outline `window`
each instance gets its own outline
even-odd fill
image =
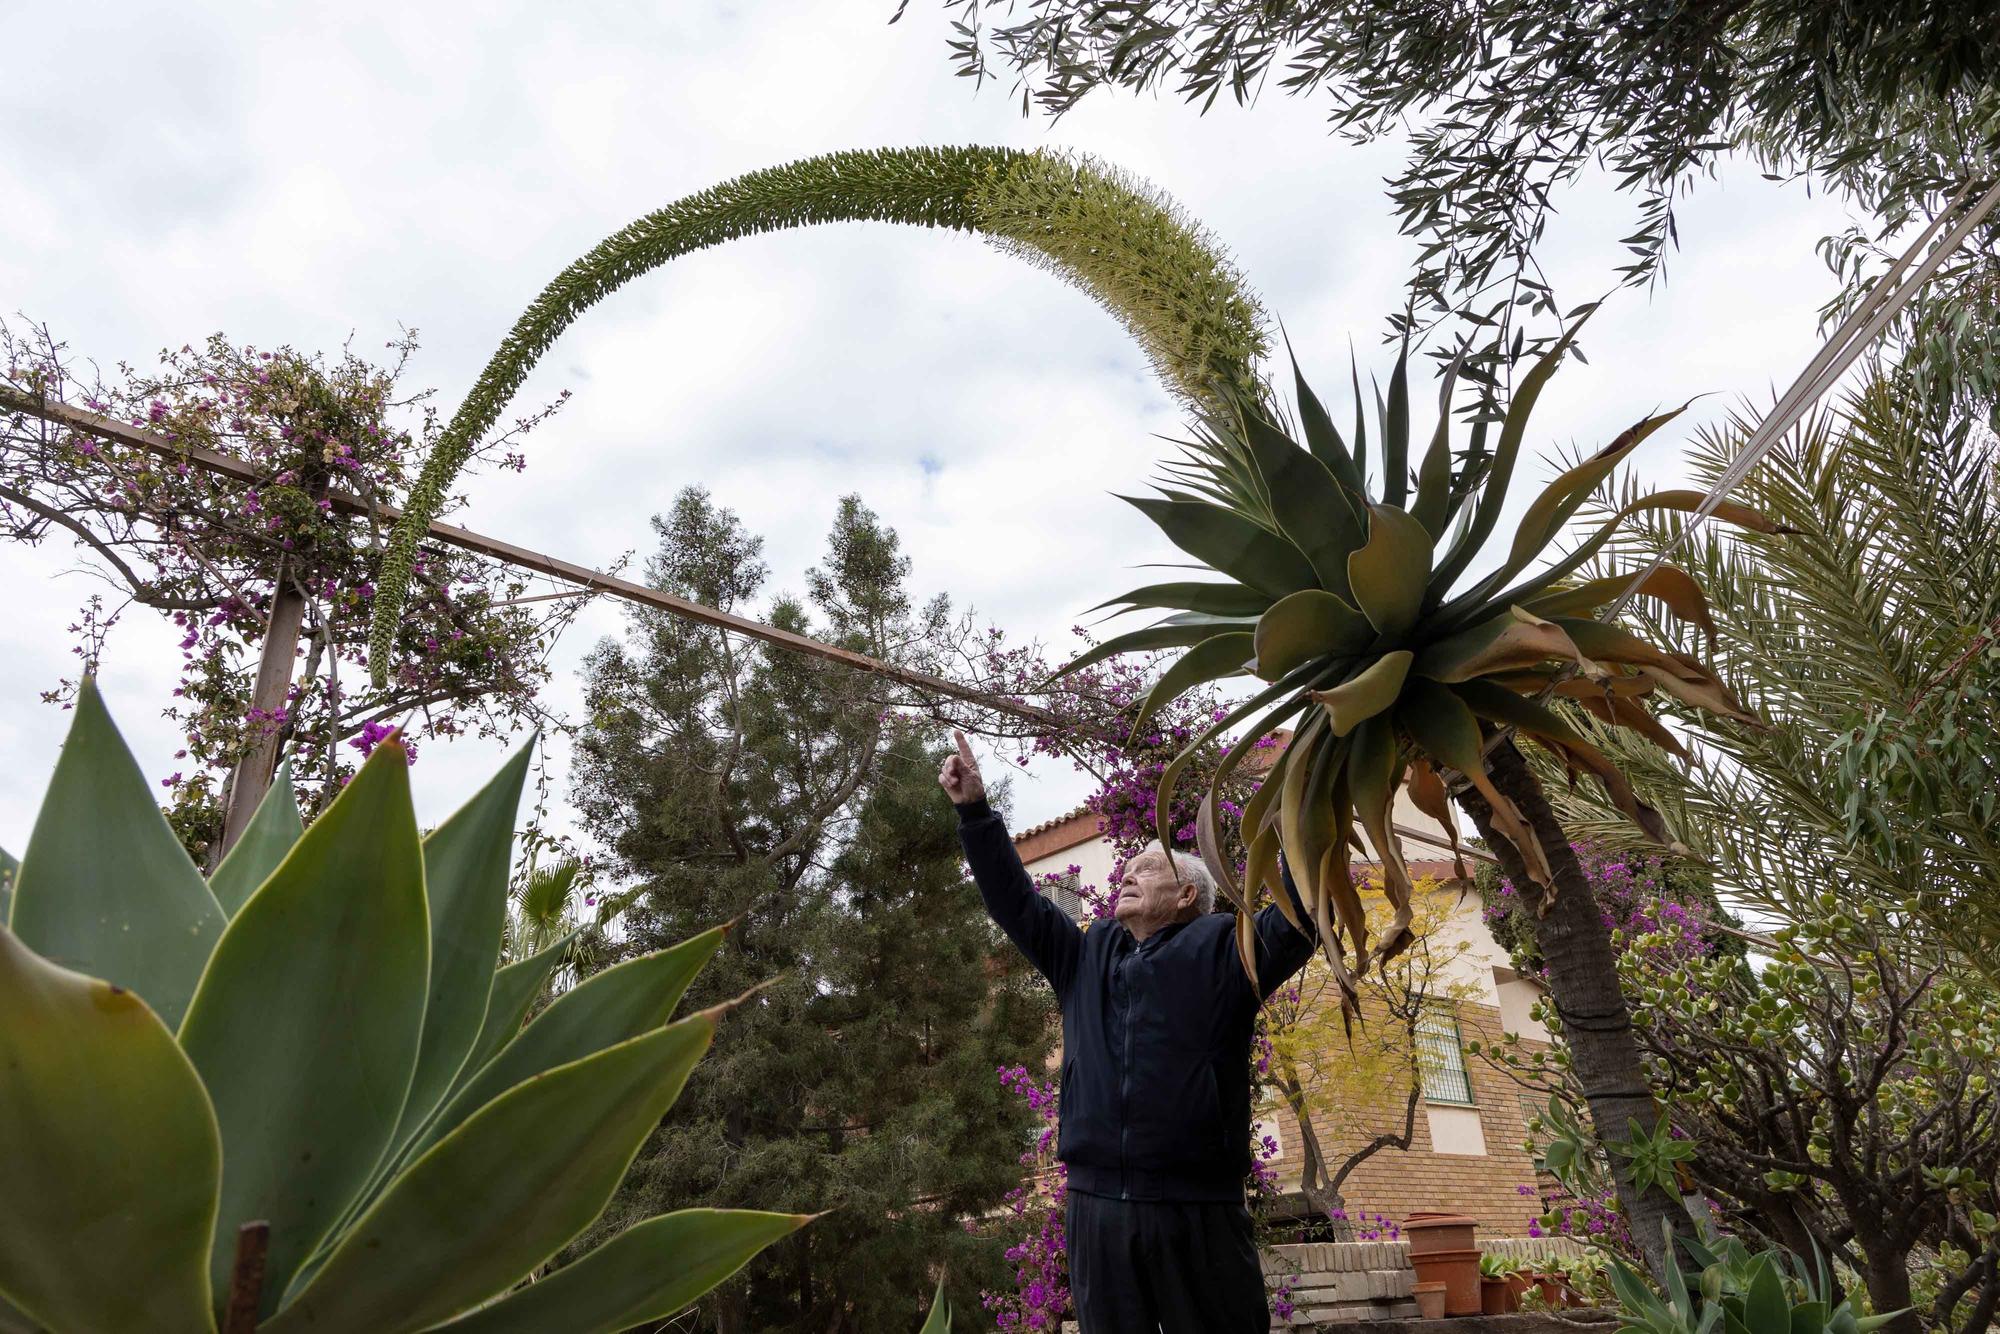
[[[1427,1101],[1469,1106],[1474,1103],[1469,1074],[1464,1060],[1456,1015],[1444,1010],[1427,1010],[1418,1020],[1415,1033],[1419,1064],[1423,1077],[1424,1093]]]
[[[1073,920],[1080,919],[1088,915],[1080,896],[1080,874],[1072,871],[1043,881],[1043,894]]]

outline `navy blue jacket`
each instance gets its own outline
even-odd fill
[[[1000,818],[983,799],[959,805],[961,844],[989,914],[1054,989],[1062,1011],[1063,1041],[1058,1156],[1068,1169],[1069,1190],[1121,1199],[1241,1202],[1251,1163],[1249,1062],[1254,1019],[1263,997],[1255,994],[1238,958],[1233,914],[1213,913],[1165,928],[1141,942],[1115,920],[1095,921],[1087,932],[1035,889]],[[1305,965],[1315,942],[1297,932],[1274,906],[1255,916],[1257,974],[1265,997]]]

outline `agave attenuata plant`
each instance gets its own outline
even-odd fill
[[[522,1023],[567,943],[498,967],[513,823],[527,751],[430,835],[419,836],[402,745],[381,744],[328,810],[305,828],[282,774],[226,861],[205,882],[177,840],[87,679],[54,778],[14,881],[0,962],[0,1330],[176,1334],[209,1331],[616,1331],[672,1315],[806,1219],[792,1215],[698,1208],[641,1221],[538,1283],[515,1286],[591,1224],[709,1044],[721,1010],[671,1017],[681,995],[724,939],[721,928],[592,976]]]
[[[1345,991],[1353,996],[1353,976],[1410,945],[1411,881],[1390,826],[1394,796],[1407,783],[1414,803],[1452,831],[1446,780],[1471,784],[1543,893],[1540,908],[1553,902],[1547,853],[1518,808],[1491,780],[1483,755],[1495,728],[1516,728],[1603,783],[1617,805],[1651,837],[1668,842],[1667,829],[1605,755],[1543,701],[1553,693],[1670,747],[1676,743],[1644,702],[1654,691],[1736,720],[1754,721],[1705,665],[1589,616],[1624,592],[1632,576],[1573,579],[1635,512],[1696,509],[1703,494],[1674,489],[1637,497],[1567,552],[1548,559],[1566,524],[1633,451],[1680,410],[1647,417],[1553,479],[1525,512],[1496,568],[1470,576],[1500,519],[1536,400],[1576,333],[1575,327],[1521,376],[1496,432],[1479,418],[1462,453],[1451,442],[1456,366],[1443,372],[1436,425],[1419,459],[1413,455],[1407,350],[1376,400],[1376,468],[1357,386],[1352,437],[1344,437],[1296,367],[1296,427],[1260,398],[1230,392],[1227,410],[1204,415],[1182,457],[1167,465],[1156,496],[1128,498],[1182,550],[1226,580],[1151,584],[1102,605],[1173,614],[1096,646],[1064,671],[1119,652],[1184,648],[1139,708],[1135,732],[1165,703],[1198,683],[1242,675],[1270,683],[1198,736],[1164,771],[1157,800],[1163,842],[1169,798],[1187,763],[1227,728],[1243,729],[1210,778],[1197,821],[1198,845],[1220,888],[1238,908],[1247,968],[1249,912],[1265,894],[1297,920],[1277,881],[1281,853]],[[1243,811],[1244,876],[1224,853],[1218,793],[1257,739],[1290,721],[1295,734]],[[1374,941],[1349,867],[1360,832],[1375,850],[1393,919]],[[1701,590],[1685,571],[1662,565],[1635,590],[1712,631]],[[1774,527],[1744,506],[1722,504],[1716,516],[1766,532]]]

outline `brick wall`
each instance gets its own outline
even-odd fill
[[[1537,1184],[1533,1160],[1521,1147],[1526,1137],[1526,1114],[1518,1084],[1480,1058],[1469,1055],[1464,1059],[1486,1152],[1482,1155],[1438,1153],[1433,1147],[1427,1104],[1419,1102],[1410,1150],[1382,1149],[1356,1169],[1343,1186],[1349,1215],[1378,1212],[1398,1221],[1419,1210],[1451,1210],[1477,1218],[1482,1236],[1521,1236],[1541,1209],[1537,1197],[1520,1195],[1517,1187]],[[1259,1112],[1260,1118],[1276,1122],[1284,1155],[1274,1163],[1282,1190],[1295,1191],[1300,1176],[1302,1150],[1295,1117],[1282,1104]],[[1489,1040],[1500,1035],[1500,1014],[1496,1006],[1464,1002],[1457,1008],[1463,1041]],[[1356,1120],[1369,1135],[1401,1129],[1402,1105],[1400,1091],[1391,1091],[1389,1099]],[[1324,1152],[1334,1167],[1366,1137],[1352,1133],[1343,1145],[1316,1120]]]

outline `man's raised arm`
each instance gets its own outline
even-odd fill
[[[959,813],[961,845],[989,915],[1061,996],[1068,989],[1081,948],[1081,930],[1055,903],[1036,892],[1003,823],[987,802],[984,782],[964,733],[954,730],[957,752],[946,759],[938,779]]]

